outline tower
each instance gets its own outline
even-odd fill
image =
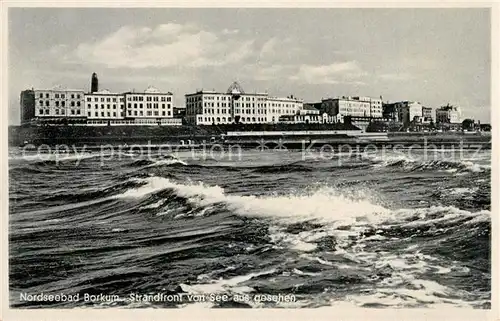
[[[32,119],[35,118],[35,93],[33,89],[29,90],[25,90],[21,92],[20,99],[20,107],[21,125],[29,125]]]
[[[98,81],[97,74],[95,73],[92,74],[91,83],[91,93],[97,92],[98,90]]]

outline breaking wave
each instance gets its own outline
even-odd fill
[[[395,222],[411,225],[424,221],[434,224],[442,220],[449,221],[453,219],[466,217],[471,219],[481,215],[484,219],[489,218],[489,211],[484,211],[473,213],[452,207],[433,206],[429,208],[405,209],[391,209],[377,204],[374,196],[367,195],[362,193],[358,195],[344,195],[331,187],[322,187],[299,193],[278,195],[242,196],[225,193],[223,188],[216,186],[210,186],[203,183],[181,184],[167,178],[155,176],[133,179],[139,186],[135,187],[115,196],[117,198],[141,198],[165,190],[172,190],[176,196],[186,199],[190,204],[202,207],[224,204],[227,209],[242,216],[272,218],[293,222],[301,222],[313,220],[320,222],[336,222],[337,226],[348,225],[357,225],[367,223],[375,224]]]
[[[373,162],[376,167],[395,167],[404,169],[410,171],[433,170],[445,170],[451,172],[461,171],[476,172],[483,172],[490,171],[491,167],[490,165],[474,163],[474,162],[466,160],[431,160],[413,159],[402,155],[400,156],[391,156],[383,157],[377,156],[368,158]]]
[[[182,165],[186,166],[189,165],[185,162],[181,160],[173,158],[168,158],[170,159],[156,159],[158,160],[143,159],[137,160],[128,165],[134,167],[142,167],[146,168],[153,167],[167,166],[176,165]]]

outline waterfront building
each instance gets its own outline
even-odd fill
[[[378,98],[364,97],[358,97],[359,100],[363,99],[370,102],[370,110],[369,117],[376,118],[381,118],[382,116],[382,97]]]
[[[185,94],[186,106],[186,121],[191,124],[196,125],[226,124],[234,122],[235,112],[233,105],[237,105],[232,100],[240,100],[241,96],[232,94],[206,90],[200,90],[192,94]],[[240,114],[240,107],[238,101],[238,114]],[[245,96],[241,101],[242,101],[249,96]]]
[[[266,123],[274,123],[278,122],[281,116],[292,116],[300,112],[303,108],[303,101],[291,96],[282,98],[276,97],[267,97],[266,106]]]
[[[35,117],[35,93],[33,89],[29,89],[31,90],[25,90],[21,92],[20,97],[20,114],[21,122],[20,120],[21,125],[31,124],[32,119],[36,118]]]
[[[324,112],[322,109],[322,102],[317,102],[313,103],[304,103],[303,105],[303,109],[311,109],[313,108],[319,111],[320,113],[320,114]]]
[[[113,93],[107,90],[103,90],[85,94],[85,100],[87,116],[88,120],[103,120],[124,119],[125,115],[125,105],[124,100],[125,98],[123,94]]]
[[[449,104],[436,109],[436,123],[440,123],[453,124],[460,123],[462,122],[461,115],[461,111],[459,107],[450,105]]]
[[[397,122],[402,122],[399,118],[399,113],[397,108],[398,104],[396,103],[384,103],[383,106],[383,112],[382,117],[390,121]]]
[[[419,123],[422,121],[423,111],[423,106],[419,102],[407,101],[396,102],[396,107],[398,114],[398,118],[402,121],[404,125],[408,125],[412,122]]]
[[[155,87],[150,86],[143,92],[128,92],[124,93],[125,109],[124,119],[133,120],[133,123],[137,125],[181,125],[183,121],[179,118],[174,118],[173,95],[171,92],[161,92]]]
[[[297,113],[299,115],[321,115],[320,110],[310,105],[307,105],[305,104],[302,109],[298,110]]]
[[[281,123],[291,123],[295,124],[300,123],[323,123],[323,118],[321,114],[320,116],[320,111],[314,107],[310,105],[305,104],[302,109],[298,110],[295,115],[283,115],[279,117],[278,121]]]
[[[135,118],[155,119],[156,118],[173,118],[173,94],[170,92],[163,93],[151,86],[143,92],[128,92],[123,94],[126,102],[126,117]]]
[[[304,105],[303,109],[298,110],[295,115],[284,115],[279,117],[279,123],[297,124],[302,123],[306,124],[321,123],[335,123],[340,122],[337,116],[331,116],[326,113],[322,113],[316,108],[309,104],[308,105]]]
[[[194,93],[185,95],[186,103],[186,121],[191,124],[202,125],[239,123],[251,124],[252,123],[277,123],[282,115],[295,115],[298,110],[303,108],[303,101],[292,96],[283,98],[279,97],[271,97],[266,93],[246,93],[237,82],[234,82],[225,93],[215,91],[199,90]]]
[[[184,106],[174,106],[173,109],[173,116],[176,118],[181,118],[185,117],[186,113],[186,107]]]
[[[412,101],[399,101],[401,102],[388,103],[384,104],[383,111],[383,117],[388,120],[393,121],[400,122],[407,126],[411,123],[414,124],[429,124],[432,120],[432,108],[422,106],[421,103]]]
[[[432,112],[432,108],[430,107],[422,107],[422,122],[425,123],[429,123],[433,121]]]
[[[378,98],[364,97],[358,96],[354,97],[346,96],[341,97],[322,99],[321,111],[333,116],[337,116],[342,118],[346,116],[355,117],[361,117],[382,118],[382,99]]]
[[[407,126],[411,123],[416,124],[429,124],[432,120],[432,108],[422,106],[419,102],[407,101],[399,101],[401,102],[385,103],[383,105],[383,118],[395,122],[400,122]]]
[[[51,118],[85,118],[86,114],[84,102],[84,91],[79,89],[65,89],[59,86],[51,89],[38,89],[34,90],[35,98],[35,117],[48,119]]]

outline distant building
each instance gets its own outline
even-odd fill
[[[324,113],[324,111],[322,109],[322,102],[318,102],[314,103],[303,103],[303,109],[314,109],[318,110],[320,114]]]
[[[91,83],[91,93],[98,92],[99,90],[98,82],[98,78],[96,73],[94,73],[92,74]]]
[[[461,111],[459,107],[453,106],[448,104],[448,105],[440,107],[441,108],[436,109],[436,123],[440,123],[453,124],[460,123],[462,122],[461,115]]]
[[[422,122],[425,123],[429,123],[433,121],[432,112],[432,108],[430,107],[422,107]]]
[[[338,108],[336,108],[336,104],[335,104],[333,99],[327,98],[329,99],[322,99],[320,106],[318,109],[320,110],[320,113],[325,113],[331,116],[336,116],[338,113]]]
[[[399,101],[401,102],[387,103],[383,103],[383,118],[390,121],[403,123],[407,127],[410,123],[415,124],[429,124],[432,120],[432,108],[422,106],[419,102],[409,101]]]
[[[237,82],[234,82],[225,93],[221,92],[201,90],[194,93],[185,95],[186,103],[186,121],[191,124],[202,125],[241,123],[249,124],[254,123],[277,123],[282,115],[295,115],[298,110],[303,108],[303,101],[292,96],[288,97],[271,97],[266,93],[246,93]]]
[[[323,123],[323,119],[320,115],[320,111],[314,107],[306,104],[302,109],[297,111],[295,115],[283,115],[279,117],[278,121],[281,123]]]
[[[411,121],[418,123],[422,121],[422,117],[423,113],[422,110],[423,106],[419,102],[407,101],[396,102],[396,108],[398,112],[398,117],[401,122],[405,125],[409,125]]]
[[[365,97],[355,96],[357,97],[344,96],[336,98],[328,98],[322,100],[320,111],[332,116],[336,116],[343,117],[347,116],[356,117],[361,117],[382,118],[382,99],[378,98]]]
[[[382,117],[390,121],[397,122],[402,122],[399,118],[398,105],[397,103],[384,103],[383,106],[383,110]]]
[[[34,90],[35,98],[35,117],[48,119],[49,118],[79,118],[86,117],[84,103],[84,91],[77,89],[64,89],[61,87],[55,87],[51,89],[38,89]]]
[[[125,108],[125,119],[133,119],[135,124],[142,125],[181,125],[181,119],[174,119],[173,94],[170,92],[161,92],[157,89],[151,86],[143,92],[128,92],[123,94],[126,105]]]
[[[267,97],[266,102],[267,104],[265,113],[267,114],[266,121],[264,122],[271,123],[275,123],[279,121],[279,117],[286,115],[293,115],[298,113],[303,107],[303,101],[291,96],[288,97]]]
[[[335,123],[340,122],[336,116],[331,116],[326,113],[322,113],[317,109],[309,104],[308,105],[304,105],[303,109],[297,111],[297,114],[293,115],[286,115],[280,116],[279,121],[281,123],[297,124],[302,123],[308,124],[319,123]]]
[[[175,107],[174,105],[173,109],[173,113],[174,117],[178,118],[185,117],[186,113],[186,107],[180,107],[182,106]]]
[[[125,115],[125,111],[124,94],[112,93],[106,89],[101,91],[96,91],[91,93],[85,94],[86,115],[89,120],[101,120],[124,119]]]
[[[35,93],[33,89],[29,90],[25,90],[21,92],[20,99],[20,104],[21,108],[20,113],[20,124],[23,125],[30,124],[30,123],[35,117]]]
[[[303,108],[297,111],[297,114],[300,115],[320,115],[320,110],[309,104],[304,104]]]

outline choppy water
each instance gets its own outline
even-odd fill
[[[139,159],[132,154],[122,153],[103,159],[97,153],[80,156],[31,155],[27,157],[12,149],[9,157],[10,223],[9,231],[10,297],[12,307],[101,307],[114,306],[137,307],[189,307],[194,305],[230,307],[313,307],[344,304],[367,307],[435,307],[444,306],[490,308],[490,151],[428,159],[417,150],[411,156],[393,153],[319,157],[318,151],[305,154],[299,151],[243,151],[242,157],[201,159],[203,155],[184,152],[170,158]],[[207,294],[247,295],[253,299],[243,302],[155,302],[125,299],[131,294]],[[38,294],[111,294],[119,296],[120,301],[32,302],[20,300],[21,293]],[[294,294],[295,302],[266,302],[254,299],[256,294]]]

